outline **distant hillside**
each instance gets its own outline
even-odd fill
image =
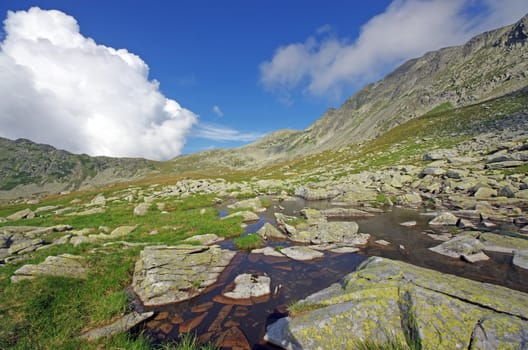
[[[379,82],[368,85],[352,96],[338,109],[330,109],[318,120],[304,131],[277,131],[254,143],[237,149],[210,151],[173,159],[175,169],[186,170],[195,167],[203,169],[214,167],[233,168],[248,168],[269,164],[279,160],[290,159],[371,139],[409,120],[433,110],[436,111],[469,105],[513,92],[528,85],[528,14],[517,23],[478,35],[463,45],[450,47],[427,53],[421,57],[407,61]]]
[[[0,198],[14,198],[20,196],[55,193],[104,185],[141,176],[156,169],[156,162],[143,159],[99,157],[91,157],[87,155],[76,155],[62,150],[58,150],[49,145],[37,144],[28,140],[20,139],[14,141],[0,137]]]

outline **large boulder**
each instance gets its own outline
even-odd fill
[[[231,261],[237,252],[223,249],[217,246],[204,246],[180,245],[178,246],[153,246],[145,247],[136,263],[133,278],[132,287],[145,306],[150,306],[171,303],[189,299],[200,294],[205,288],[216,282],[219,275]]]
[[[371,257],[360,266],[357,271],[346,276],[337,283],[300,301],[309,311],[294,318],[282,318],[268,327],[265,340],[287,349],[344,349],[363,348],[366,343],[374,344],[399,343],[401,348],[408,348],[437,349],[482,349],[522,348],[525,343],[528,324],[525,317],[528,311],[528,294],[498,286],[474,281],[414,266],[400,261]],[[475,344],[488,344],[488,347],[479,347]]]
[[[363,245],[367,243],[371,235],[358,233],[359,227],[357,223],[353,222],[321,222],[314,225],[301,225],[297,227],[294,233],[290,233],[289,238],[293,241],[303,243],[321,244],[322,243],[344,243],[352,245]]]
[[[235,288],[231,291],[223,293],[223,296],[233,299],[248,299],[261,297],[270,294],[271,277],[262,275],[261,276],[250,274],[242,274],[237,276],[234,280]]]
[[[429,248],[430,250],[440,254],[454,258],[461,258],[469,262],[473,262],[490,259],[482,251],[485,247],[483,243],[478,238],[480,233],[476,232],[467,232],[469,233],[460,234],[437,246]]]
[[[18,211],[6,217],[6,219],[11,221],[15,221],[23,219],[30,219],[35,217],[35,213],[32,210],[28,209],[25,209]]]

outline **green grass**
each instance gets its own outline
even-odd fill
[[[159,350],[216,350],[220,348],[218,348],[212,344],[209,343],[205,344],[199,344],[197,338],[194,334],[190,333],[185,333],[182,337],[181,335],[179,342],[176,343],[172,342],[168,342],[159,346]]]
[[[238,237],[234,239],[234,243],[237,248],[243,250],[249,250],[259,248],[263,246],[264,242],[261,237],[255,234],[249,234],[244,236]]]

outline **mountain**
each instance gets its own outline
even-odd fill
[[[13,141],[0,138],[0,198],[12,198],[87,188],[146,177],[172,174],[195,173],[215,176],[238,170],[256,169],[327,151],[332,151],[375,138],[410,120],[425,114],[471,105],[509,94],[528,86],[528,14],[517,23],[477,35],[464,45],[450,47],[427,53],[421,57],[407,61],[380,81],[366,86],[349,98],[337,109],[331,108],[318,120],[303,131],[281,130],[272,133],[255,142],[239,148],[212,150],[178,157],[168,162],[155,162],[142,159],[120,159],[73,154],[26,140]]]
[[[192,155],[175,158],[173,162],[176,169],[187,170],[196,165],[202,169],[209,167],[217,167],[219,163],[226,168],[254,167],[340,147],[374,138],[402,123],[431,111],[436,111],[473,104],[509,93],[528,85],[528,14],[514,24],[480,34],[476,36],[463,45],[450,47],[427,53],[421,57],[407,61],[380,81],[368,85],[346,100],[339,109],[331,108],[316,122],[303,131],[284,130],[275,132],[256,142],[237,149],[209,151]]]
[[[66,191],[89,188],[141,177],[156,170],[158,163],[143,159],[127,158],[93,157],[86,155],[78,155],[62,150],[58,150],[51,146],[40,144],[24,139],[12,140],[0,138],[0,198],[13,198],[21,196],[56,193]]]

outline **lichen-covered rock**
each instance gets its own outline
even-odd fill
[[[224,249],[217,246],[203,246],[181,245],[179,246],[152,246],[144,248],[135,266],[132,287],[145,306],[167,304],[189,299],[199,294],[207,287],[216,282],[219,275],[231,261],[236,252]]]
[[[482,251],[484,248],[484,244],[478,239],[479,233],[477,232],[468,232],[470,233],[460,234],[437,246],[428,249],[440,254],[454,258],[462,258],[469,262],[474,262],[482,260],[488,260],[489,258]]]
[[[346,276],[337,283],[299,302],[314,309],[294,318],[283,318],[268,327],[265,340],[287,349],[343,349],[354,348],[366,341],[380,345],[388,341],[403,344],[412,343],[423,349],[462,349],[466,348],[481,349],[521,348],[526,340],[527,327],[525,318],[528,311],[528,295],[502,287],[474,281],[414,266],[400,261],[371,257],[360,266],[357,271]],[[485,331],[479,333],[479,327]]]
[[[264,239],[271,239],[275,238],[278,239],[282,239],[286,238],[286,236],[272,225],[269,223],[265,223],[256,233],[261,237]]]
[[[360,218],[373,216],[375,215],[366,211],[354,208],[331,208],[327,209],[321,211],[321,214],[327,218],[332,219],[343,219]]]
[[[304,199],[309,200],[320,200],[331,199],[339,195],[340,191],[334,189],[318,188],[311,188],[302,186],[295,189],[295,195]]]
[[[18,211],[6,217],[6,219],[11,221],[15,221],[23,219],[30,219],[35,217],[35,213],[32,210],[28,209],[25,209]]]
[[[224,240],[224,238],[219,236],[215,234],[201,234],[203,235],[198,235],[192,236],[184,240],[184,242],[198,242],[203,245],[211,245],[220,242]]]
[[[134,226],[122,226],[118,227],[111,232],[110,235],[113,238],[119,237],[123,237],[128,235],[134,231],[138,226],[136,225]]]
[[[234,217],[241,217],[243,218],[243,222],[250,222],[257,221],[259,220],[259,216],[253,212],[249,211],[238,211],[224,217],[221,219],[228,219]]]
[[[45,261],[39,264],[31,264],[25,265],[15,271],[10,280],[15,283],[25,279],[31,279],[37,276],[57,276],[86,279],[86,269],[81,262],[83,261],[84,257],[68,254],[64,254],[57,256],[50,256],[45,259]]]
[[[497,191],[494,189],[485,187],[481,187],[475,192],[474,197],[478,199],[486,199],[490,198],[498,196],[497,195]]]
[[[434,226],[456,226],[458,219],[456,216],[451,213],[447,212],[444,212],[435,217],[434,219],[429,222],[429,225]]]
[[[255,211],[259,211],[264,208],[263,207],[261,200],[258,198],[250,198],[252,199],[248,199],[240,201],[239,201],[229,206],[229,207],[234,209],[243,208],[251,208],[251,210]]]
[[[328,222],[324,221],[313,225],[301,225],[296,228],[295,232],[290,233],[289,239],[296,242],[317,244],[328,243],[345,243],[349,245],[366,245],[370,236],[369,234],[358,233],[359,227],[357,223],[353,222]]]

